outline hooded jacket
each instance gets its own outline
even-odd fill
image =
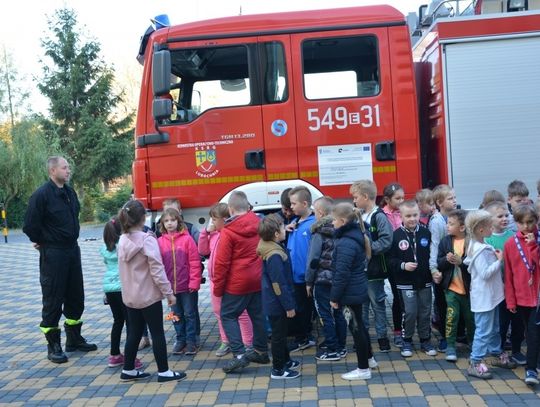
[[[494,249],[487,244],[472,240],[469,245],[464,263],[468,266],[468,270],[471,276],[470,294],[471,312],[485,312],[493,310],[496,306],[504,300],[504,289],[501,271],[501,261],[497,260]]]
[[[243,295],[261,291],[262,260],[257,256],[256,250],[259,241],[258,232],[258,227],[260,220],[252,211],[244,214],[230,218],[220,233],[220,238],[216,248],[213,274],[214,290],[214,295],[221,298],[224,293],[236,295]]]
[[[508,239],[504,246],[505,287],[505,292],[507,307],[509,309],[516,308],[516,306],[531,307],[536,307],[538,304],[538,297],[540,280],[539,276],[540,270],[540,265],[538,239],[538,230],[534,230],[534,234],[536,238],[534,242],[526,243],[525,238],[522,232],[517,232],[515,236],[518,240],[523,250],[525,256],[529,264],[534,270],[531,276],[525,265],[517,247],[514,237]],[[532,285],[529,285],[529,278],[532,278]]]
[[[257,249],[257,253],[263,261],[263,267],[261,284],[262,290],[262,301],[264,314],[268,316],[279,316],[284,315],[286,311],[295,309],[294,292],[290,259],[282,245],[272,241],[266,241],[260,240]]]
[[[122,286],[122,296],[124,304],[131,308],[140,309],[145,308],[161,300],[167,296],[173,294],[170,282],[167,278],[161,257],[157,241],[154,237],[141,231],[137,231],[121,235],[117,248],[118,254],[118,261],[120,278]]]
[[[402,222],[400,211],[391,209],[388,205],[385,205],[382,209],[382,210],[385,214],[391,225],[393,230],[397,229],[401,226]]]
[[[289,233],[287,243],[287,248],[290,254],[293,271],[293,280],[295,284],[305,284],[305,276],[307,264],[307,258],[311,237],[311,226],[315,221],[315,217],[312,212],[308,217],[303,220],[296,218],[295,221],[295,227],[293,231]]]
[[[207,267],[209,280],[213,281],[213,274],[215,258],[215,249],[219,240],[220,232],[218,231],[208,232],[205,227],[200,233],[198,243],[198,250],[200,255],[208,258]]]
[[[331,301],[335,302],[341,305],[352,305],[363,304],[368,300],[367,289],[366,259],[365,250],[365,242],[364,235],[356,222],[349,222],[336,230],[335,235],[336,240],[334,247],[332,263],[334,272],[332,286],[330,295]]]
[[[107,246],[103,244],[100,249],[100,254],[102,255],[104,264],[106,265],[106,269],[103,280],[103,290],[105,293],[116,292],[121,292],[121,285],[118,266],[118,257],[116,248],[112,251],[107,250]]]
[[[186,228],[180,232],[162,234],[158,239],[158,244],[167,276],[172,286],[174,294],[188,292],[189,290],[196,291],[200,290],[201,278],[201,265],[197,247],[192,237]]]
[[[313,286],[314,284],[331,285],[332,281],[332,256],[334,245],[334,236],[335,230],[332,224],[332,217],[327,216],[320,219],[311,225],[311,239],[307,259],[307,264],[305,276],[306,286]]]

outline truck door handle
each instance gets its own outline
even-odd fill
[[[384,141],[382,142],[376,143],[375,150],[375,156],[378,161],[391,161],[395,160],[395,143],[392,141]]]
[[[264,150],[252,150],[250,151],[246,151],[245,156],[245,167],[248,169],[264,169],[265,167],[264,156]]]

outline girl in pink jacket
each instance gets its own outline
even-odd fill
[[[215,255],[215,250],[218,242],[221,229],[223,229],[226,219],[230,217],[227,203],[218,203],[212,207],[209,214],[212,220],[206,228],[199,235],[198,249],[200,254],[204,256],[209,256],[207,265],[210,284],[210,291],[212,308],[217,319],[221,340],[221,344],[216,352],[216,356],[221,357],[231,352],[228,340],[222,325],[220,316],[221,308],[221,297],[216,297],[213,293],[213,274]],[[243,342],[246,347],[251,347],[253,342],[253,330],[251,321],[246,310],[239,316],[239,323]]]
[[[384,187],[383,192],[382,210],[386,215],[394,231],[401,226],[402,221],[399,209],[400,204],[404,201],[404,191],[402,186],[398,183],[390,183]]]
[[[153,351],[158,369],[158,382],[163,382],[186,379],[186,373],[170,371],[167,359],[167,350],[163,324],[163,316],[162,299],[167,298],[169,307],[177,303],[171,285],[166,276],[157,242],[154,236],[143,232],[146,212],[141,202],[136,200],[131,200],[124,205],[118,215],[122,230],[122,234],[119,240],[117,248],[119,273],[122,290],[122,299],[126,307],[129,323],[127,327],[127,337],[125,347],[124,365],[120,378],[125,381],[142,379],[151,375],[136,368],[135,363],[138,347],[145,326],[147,324],[153,339]]]
[[[176,340],[173,349],[173,354],[195,355],[197,351],[196,342],[196,332],[197,292],[200,288],[201,280],[201,266],[199,254],[195,242],[189,233],[178,210],[174,208],[166,208],[161,216],[160,225],[161,236],[158,240],[159,247],[167,276],[171,284],[177,302],[172,308],[179,320],[173,321],[176,334]]]

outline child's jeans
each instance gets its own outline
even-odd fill
[[[290,361],[290,357],[287,342],[288,321],[286,315],[280,315],[278,316],[269,316],[268,319],[270,323],[272,331],[271,346],[272,360],[273,368],[276,370],[284,370],[286,363]]]
[[[501,341],[501,346],[504,346],[507,339],[508,331],[511,325],[510,341],[512,348],[512,353],[516,353],[521,352],[521,345],[525,338],[525,326],[522,317],[519,312],[514,314],[509,311],[505,299],[499,305],[499,317]]]
[[[330,352],[336,352],[341,350],[346,347],[347,324],[343,315],[342,309],[333,309],[330,305],[330,299],[331,285],[326,285],[318,284],[314,286],[313,294],[315,301],[315,306],[322,323],[325,342]]]
[[[253,343],[253,330],[252,323],[246,310],[238,317],[238,322],[240,326],[242,341],[245,346],[251,347]],[[210,284],[211,302],[213,311],[217,319],[218,323],[218,328],[220,333],[221,343],[229,343],[228,339],[223,328],[221,317],[221,307],[222,297],[216,297],[213,293],[213,283],[210,279]]]
[[[472,345],[472,349],[470,359],[475,362],[479,362],[488,355],[499,355],[502,353],[501,344],[501,338],[499,332],[499,309],[497,305],[493,310],[482,312],[474,312],[475,330],[474,339]]]
[[[369,301],[363,304],[363,321],[369,332],[369,310],[370,304],[374,314],[375,328],[378,339],[387,338],[386,306],[386,294],[384,288],[385,280],[372,280],[368,282],[368,293]]]
[[[446,339],[449,348],[455,349],[459,322],[462,316],[465,323],[467,337],[469,344],[473,343],[475,327],[473,313],[472,315],[470,304],[470,299],[468,296],[459,294],[451,290],[445,290],[445,294],[447,306],[446,323]]]
[[[432,296],[431,287],[414,290],[403,290],[399,289],[399,294],[403,308],[403,338],[409,340],[412,338],[415,330],[415,325],[417,325],[418,335],[421,341],[429,340],[431,336],[431,328],[430,324],[431,312],[431,306]]]
[[[186,292],[175,294],[176,298],[176,303],[172,308],[175,313],[179,318],[179,321],[174,321],[173,323],[176,333],[176,341],[179,342],[195,345],[196,343],[197,328],[196,311],[197,310],[196,303],[197,296],[194,293]]]

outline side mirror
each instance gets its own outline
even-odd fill
[[[170,80],[171,68],[171,58],[170,51],[167,50],[155,51],[153,55],[152,72],[152,81],[154,97],[158,96],[162,96],[168,94],[171,88]]]
[[[154,120],[158,121],[166,119],[170,119],[172,112],[172,100],[163,98],[165,99],[154,99],[152,108]]]

